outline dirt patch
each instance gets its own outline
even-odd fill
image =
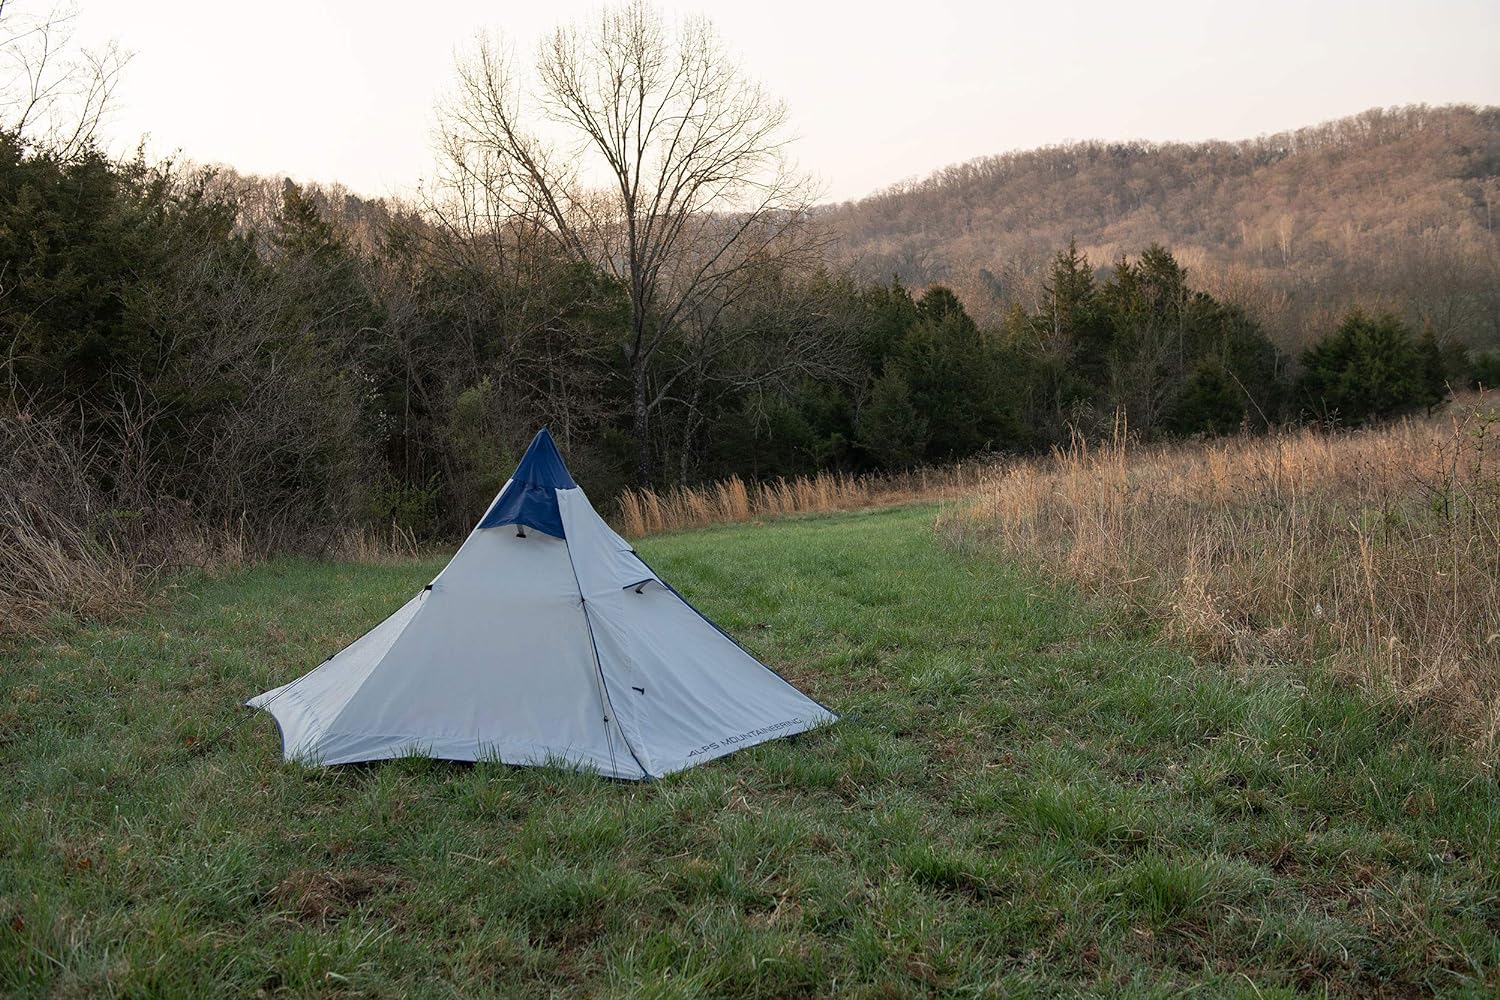
[[[396,870],[387,866],[367,866],[344,870],[300,869],[292,872],[273,889],[268,897],[273,905],[294,920],[324,926],[337,921],[370,900],[399,887],[403,881]]]

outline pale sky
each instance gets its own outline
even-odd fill
[[[1075,139],[1234,139],[1293,128],[1379,106],[1413,103],[1500,104],[1500,0],[1221,2],[1215,0],[988,2],[821,3],[816,0],[664,3],[668,11],[708,14],[749,73],[788,103],[798,135],[796,161],[821,180],[826,198],[845,199],[976,156]],[[596,2],[313,0],[80,0],[79,40],[90,45],[111,37],[133,53],[106,136],[114,152],[129,151],[145,136],[149,153],[231,165],[246,172],[344,184],[369,196],[409,192],[432,173],[433,104],[452,80],[455,51],[465,49],[478,32],[498,30],[525,55],[552,26],[596,12]]]

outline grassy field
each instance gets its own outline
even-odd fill
[[[1337,434],[1306,427],[1269,435],[1140,446],[1119,440],[1007,464],[963,501],[945,508],[938,530],[957,547],[994,553],[1130,608],[1178,644],[1212,660],[1258,668],[1267,662],[1314,663],[1379,698],[1398,701],[1445,735],[1454,749],[1471,751],[1491,766],[1500,766],[1500,408],[1493,394],[1459,401],[1437,415]]]
[[[652,785],[617,784],[564,773],[412,760],[318,772],[280,763],[273,720],[234,708],[244,697],[303,672],[391,610],[438,569],[439,561],[378,567],[287,562],[185,586],[167,610],[11,649],[0,669],[0,992],[10,995],[867,996],[1099,993],[1136,995],[1493,994],[1500,986],[1500,792],[1470,756],[1440,757],[1412,719],[1288,668],[1240,676],[1193,660],[995,559],[958,555],[935,538],[930,507],[701,530],[642,542],[642,553],[700,607],[809,692],[849,716],[829,731],[764,745]]]

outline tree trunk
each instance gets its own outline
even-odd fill
[[[633,398],[633,430],[637,451],[637,464],[638,486],[642,488],[648,488],[652,485],[653,469],[649,428],[649,412],[647,398],[647,368],[643,358],[632,364]]]
[[[689,482],[692,444],[701,419],[699,407],[703,389],[701,377],[695,382],[693,394],[687,408],[681,452],[679,459],[679,485]]]

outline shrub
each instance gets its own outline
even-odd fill
[[[1305,407],[1319,420],[1354,426],[1411,413],[1434,402],[1428,362],[1408,326],[1392,313],[1371,316],[1357,309],[1347,316],[1338,329],[1304,352],[1298,389]]]

